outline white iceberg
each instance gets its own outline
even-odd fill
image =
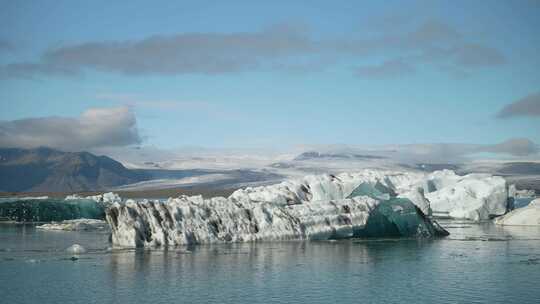
[[[346,198],[360,185],[364,183],[376,185],[395,195],[411,198],[414,203],[427,214],[429,213],[429,202],[423,198],[418,198],[416,192],[421,191],[419,186],[425,178],[425,174],[416,172],[387,171],[383,170],[371,170],[367,169],[356,173],[344,173],[337,175],[309,175],[302,178],[302,179],[290,180],[274,185],[258,187],[249,187],[235,191],[229,198],[238,200],[247,199],[259,202],[270,202],[280,204],[300,204],[307,201],[314,201],[337,200]]]
[[[508,190],[504,178],[483,174],[457,175],[452,171],[445,170],[432,173],[409,171],[403,172],[375,170],[364,170],[356,173],[344,173],[337,175],[313,175],[268,186],[253,187],[237,190],[227,198],[220,197],[205,199],[199,196],[188,197],[184,196],[163,202],[146,200],[137,202],[130,199],[123,204],[116,202],[106,210],[106,219],[111,227],[113,245],[133,247],[138,246],[169,246],[204,243],[270,240],[329,239],[365,236],[432,236],[445,235],[446,231],[428,218],[430,214],[474,220],[485,220],[505,213],[508,208]]]
[[[472,174],[461,176],[450,170],[443,170],[430,173],[411,171],[364,170],[354,173],[344,173],[337,175],[317,175],[307,176],[299,180],[291,180],[275,185],[238,190],[232,194],[230,198],[248,198],[255,201],[270,202],[276,202],[284,204],[294,204],[306,201],[318,201],[347,198],[349,194],[361,184],[366,183],[384,188],[400,197],[409,199],[427,215],[432,215],[460,219],[467,219],[477,221],[485,220],[505,214],[509,210],[508,199],[508,187],[504,178],[487,174]],[[308,184],[310,188],[308,193],[305,188]]]
[[[516,209],[503,216],[496,218],[494,222],[498,225],[515,226],[540,226],[540,197],[531,202],[528,206],[521,208]]]
[[[456,175],[453,171],[447,170],[433,172],[427,178],[426,183],[425,196],[429,201],[434,215],[453,218],[468,219],[476,221],[485,220],[505,214],[508,209],[508,191],[506,181],[501,177],[484,174],[471,174],[463,176]]]
[[[36,226],[37,229],[50,230],[76,231],[81,231],[108,230],[109,228],[107,222],[103,220],[92,219],[88,219],[82,218],[84,219],[65,220],[60,222],[53,222]]]
[[[75,254],[79,254],[86,253],[86,249],[82,246],[78,244],[73,244],[73,245],[67,248],[66,250],[68,253]]]
[[[447,235],[446,231],[426,217],[419,207],[405,197],[396,196],[400,191],[412,197],[425,209],[427,202],[415,185],[422,180],[423,174],[366,170],[362,172],[351,174],[307,176],[302,179],[288,181],[275,185],[238,190],[228,198],[219,197],[208,199],[197,196],[190,197],[184,196],[163,202],[146,200],[138,202],[129,199],[125,204],[116,203],[106,210],[106,218],[111,228],[113,245],[126,247],[149,246],[171,246],[206,243],[289,240],[304,240],[348,238],[359,236],[404,236],[427,237]]]

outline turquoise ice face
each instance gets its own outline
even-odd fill
[[[98,219],[104,219],[104,211],[105,207],[101,204],[92,200],[85,199],[77,200],[48,199],[46,200],[21,200],[12,202],[0,203],[0,217],[19,222],[41,222],[58,221],[81,218]]]
[[[358,196],[367,196],[374,199],[379,200],[386,200],[390,199],[391,195],[390,189],[378,182],[374,185],[365,182],[360,184],[357,188],[355,188],[347,198],[352,198]]]
[[[404,198],[391,198],[391,199],[383,201],[372,211],[364,229],[358,232],[358,236],[371,237],[423,237],[444,236],[449,235],[447,231],[440,227],[437,223],[432,221],[423,214],[421,210],[408,199]]]
[[[422,237],[445,236],[449,234],[435,222],[431,221],[422,211],[407,198],[397,198],[393,190],[378,182],[374,184],[366,183],[360,184],[357,188],[352,191],[348,198],[359,196],[366,196],[381,201],[370,214],[368,221],[363,229],[358,229],[354,232],[354,236],[359,237]]]

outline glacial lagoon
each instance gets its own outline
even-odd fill
[[[467,221],[444,220],[439,223],[451,233],[449,237],[434,239],[354,239],[334,241],[300,241],[202,245],[164,249],[111,249],[108,231],[50,231],[38,229],[29,224],[0,224],[0,280],[2,303],[375,303],[540,303],[540,227],[501,227],[488,222],[479,224]],[[85,254],[73,255],[65,250],[75,243],[87,248]]]

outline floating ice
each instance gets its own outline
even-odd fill
[[[422,237],[445,236],[449,233],[441,227],[435,222],[427,219],[425,214],[415,205],[409,199],[403,198],[391,198],[391,199],[383,201],[375,207],[375,209],[371,212],[364,228],[359,230],[358,236],[371,237],[397,237],[401,236],[410,237]]]
[[[208,243],[254,241],[293,240],[320,240],[346,238],[361,236],[407,236],[428,237],[447,235],[446,231],[435,224],[409,199],[396,197],[397,193],[416,191],[421,197],[422,193],[415,184],[421,180],[421,175],[410,173],[391,173],[369,170],[352,174],[308,176],[300,180],[287,181],[276,185],[238,190],[228,198],[219,197],[206,200],[199,196],[190,197],[184,196],[164,202],[146,201],[136,202],[130,199],[124,204],[116,203],[106,210],[106,218],[111,227],[113,244],[117,246],[135,247],[140,246],[169,246]],[[423,204],[428,202],[423,198],[419,202]]]
[[[508,210],[508,192],[506,181],[501,177],[484,174],[471,174],[463,176],[456,175],[453,171],[447,170],[433,172],[433,173],[427,176],[425,191],[425,196],[429,201],[434,215],[456,218],[468,219],[476,221],[485,220],[505,214]]]
[[[66,250],[68,253],[75,254],[81,254],[86,252],[86,249],[82,246],[78,244],[73,244],[73,245],[67,248]]]
[[[37,226],[36,229],[51,230],[75,231],[79,231],[83,230],[87,231],[94,230],[108,230],[109,228],[107,222],[103,220],[93,219],[76,219],[72,220],[67,220],[59,222],[54,222],[41,225]]]
[[[528,206],[521,208],[516,209],[505,215],[500,217],[496,218],[494,222],[499,225],[516,226],[540,226],[540,197],[531,202]]]

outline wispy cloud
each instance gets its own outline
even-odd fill
[[[537,153],[539,149],[538,145],[528,139],[524,138],[513,138],[498,144],[491,145],[487,145],[479,148],[479,150],[485,152],[500,153],[504,153],[516,156],[526,156]]]
[[[350,153],[382,156],[387,159],[405,163],[457,163],[466,162],[472,159],[477,159],[482,158],[485,153],[489,153],[496,158],[517,158],[538,157],[539,147],[537,144],[526,138],[512,138],[503,142],[495,144],[453,143],[435,143],[413,144],[395,144],[371,146],[328,145],[311,146],[304,146],[302,151],[311,150],[328,153]]]
[[[136,94],[116,93],[100,93],[96,95],[96,99],[106,101],[119,106],[125,106],[134,109],[154,110],[159,111],[165,111],[173,113],[188,113],[200,115],[204,115],[213,119],[230,120],[239,119],[242,115],[241,111],[233,111],[228,107],[222,107],[216,104],[201,100],[161,99],[163,98],[150,98]]]
[[[14,45],[10,42],[6,40],[2,39],[0,39],[0,52],[5,51],[13,51],[15,49]]]
[[[359,75],[377,77],[414,69],[417,64],[453,65],[468,69],[495,66],[505,63],[505,57],[499,50],[466,38],[464,34],[447,24],[434,20],[429,20],[415,26],[400,30],[382,30],[370,35],[363,33],[352,34],[347,37],[336,39],[318,39],[304,26],[279,25],[261,31],[229,33],[184,33],[168,36],[153,36],[140,40],[120,41],[97,41],[61,47],[48,50],[35,62],[15,62],[0,67],[0,77],[32,77],[42,75],[78,75],[87,70],[93,70],[132,75],[220,74],[259,70],[302,71],[306,72],[317,71],[320,67],[345,61],[345,58],[362,59],[378,58],[383,54],[385,63],[379,67],[359,67]],[[399,58],[393,57],[396,53],[400,53]]]
[[[17,147],[28,148],[45,146],[67,150],[84,150],[101,147],[124,146],[141,143],[141,138],[138,131],[135,117],[128,107],[117,107],[115,108],[92,108],[85,111],[78,117],[59,117],[53,116],[49,117],[29,118],[10,121],[0,121],[0,147]]]
[[[538,92],[525,97],[515,101],[501,109],[497,114],[497,117],[503,119],[515,117],[540,117],[540,92]]]
[[[356,75],[361,77],[376,78],[392,78],[404,76],[409,75],[415,73],[415,68],[400,58],[386,61],[379,65],[370,66],[366,66],[360,67],[356,69]]]

